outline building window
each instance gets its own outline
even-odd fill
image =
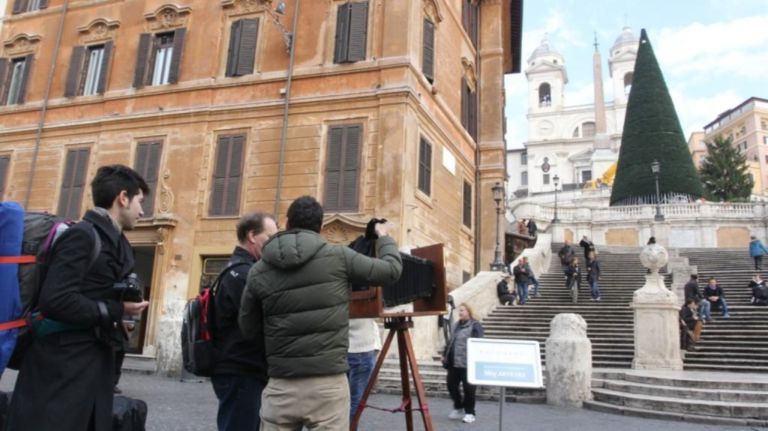
[[[153,34],[145,33],[140,35],[139,47],[133,85],[136,89],[147,85],[159,85],[172,84],[178,82],[179,70],[185,37],[186,29],[182,28],[171,32]]]
[[[431,194],[431,173],[432,151],[432,146],[423,136],[420,140],[419,153],[418,178],[418,189],[428,196]]]
[[[434,64],[435,42],[435,26],[430,20],[425,18],[423,22],[423,35],[422,58],[422,71],[427,80],[432,84],[434,81]]]
[[[542,83],[539,87],[539,107],[546,107],[551,106],[551,87],[549,83]]]
[[[466,271],[462,271],[462,284],[464,284],[471,280],[472,276],[472,275],[470,272]]]
[[[33,59],[33,55],[26,55],[28,56],[11,59],[0,59],[0,83],[2,83],[2,87],[0,87],[0,105],[8,105],[23,104],[26,97],[26,91]]]
[[[768,134],[767,136],[763,136],[763,143],[767,145],[768,145]]]
[[[521,174],[521,186],[527,186],[528,184],[528,172],[526,171],[522,171]]]
[[[13,8],[12,13],[15,14],[43,9],[47,8],[48,4],[48,0],[15,0]]]
[[[65,85],[64,97],[72,97],[80,95],[88,96],[98,94],[103,94],[105,90],[107,72],[113,44],[112,42],[108,42],[102,45],[86,46],[77,46],[73,48],[70,64]]]
[[[592,171],[590,170],[582,170],[581,173],[581,183],[585,183],[592,180]]]
[[[462,21],[463,27],[471,40],[476,50],[479,46],[478,41],[479,14],[476,0],[463,0],[462,17]]]
[[[520,155],[521,161],[521,165],[525,166],[528,162],[528,159],[527,150],[523,150]]]
[[[356,125],[334,126],[329,128],[328,141],[328,148],[326,168],[324,208],[329,211],[338,211],[357,212],[359,207],[359,179],[363,126],[358,124]]]
[[[624,75],[624,92],[625,96],[629,95],[631,90],[633,79],[633,72],[629,72]]]
[[[368,1],[350,2],[338,6],[337,15],[336,36],[334,56],[334,63],[348,63],[365,60],[366,56],[368,13]]]
[[[238,216],[240,207],[240,192],[242,179],[245,139],[245,135],[222,135],[218,137],[209,210],[209,216]]]
[[[137,172],[144,178],[149,187],[150,193],[148,197],[144,200],[143,207],[144,217],[152,217],[154,214],[154,209],[160,165],[162,146],[162,142],[156,141],[151,142],[145,142],[137,144],[136,157],[134,167]]]
[[[85,182],[89,156],[89,149],[72,149],[67,152],[65,164],[65,170],[63,178],[57,213],[59,216],[75,220],[80,218],[83,192],[86,184]]]
[[[550,176],[548,173],[544,173],[546,174],[543,174],[543,184],[545,185],[549,185],[550,183]]]
[[[582,125],[582,137],[594,137],[596,132],[596,129],[595,122],[584,122]]]
[[[476,93],[470,88],[465,77],[462,81],[461,117],[462,124],[471,137],[477,142],[477,109],[478,111]]]
[[[0,156],[0,201],[5,200],[5,193],[7,177],[10,163],[10,156]]]
[[[259,25],[259,19],[242,19],[232,23],[229,46],[227,66],[225,75],[229,77],[240,76],[254,73],[255,55]]]
[[[464,180],[463,187],[463,224],[471,229],[472,223],[472,187],[470,183]]]

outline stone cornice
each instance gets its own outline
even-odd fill
[[[19,33],[10,39],[3,42],[3,47],[4,57],[15,57],[32,54],[38,54],[41,37],[37,34]]]
[[[79,35],[79,43],[82,45],[98,42],[103,42],[115,39],[117,31],[120,25],[120,21],[116,20],[112,20],[101,17],[93,20],[88,24],[78,28]]]
[[[147,27],[150,32],[155,31],[170,30],[187,26],[189,15],[192,9],[187,6],[182,7],[169,3],[159,7],[153,12],[145,14],[144,17],[147,23]]]

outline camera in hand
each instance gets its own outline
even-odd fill
[[[139,282],[137,274],[131,272],[123,281],[115,283],[113,286],[113,290],[118,300],[122,302],[139,302],[143,301],[143,290]]]

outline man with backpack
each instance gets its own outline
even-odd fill
[[[123,316],[138,315],[148,307],[148,301],[124,302],[120,287],[125,286],[134,266],[133,251],[123,232],[133,229],[142,215],[142,202],[149,189],[145,181],[137,172],[123,165],[100,166],[91,184],[94,209],[87,211],[81,222],[66,230],[53,245],[46,275],[39,292],[36,308],[45,318],[32,343],[22,360],[10,407],[7,431],[56,429],[62,431],[107,430],[112,428],[114,349],[121,341]],[[93,250],[100,250],[92,263]]]
[[[252,265],[260,259],[263,245],[277,232],[277,225],[273,217],[264,213],[257,212],[242,216],[236,227],[238,242],[223,274],[214,295],[215,312],[214,316],[213,339],[217,354],[211,379],[214,391],[219,401],[217,424],[219,431],[250,431],[259,429],[260,419],[259,415],[262,393],[267,381],[267,367],[263,344],[263,339],[250,340],[244,338],[238,326],[238,314],[248,272]]]

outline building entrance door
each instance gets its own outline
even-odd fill
[[[156,248],[155,246],[134,246],[135,263],[135,267],[134,271],[137,275],[140,283],[144,290],[144,299],[149,300],[154,280],[152,276],[154,271],[154,267]],[[129,340],[127,353],[138,354],[142,354],[145,342],[147,327],[149,308],[141,315],[133,320],[127,320],[123,323],[128,327]]]

